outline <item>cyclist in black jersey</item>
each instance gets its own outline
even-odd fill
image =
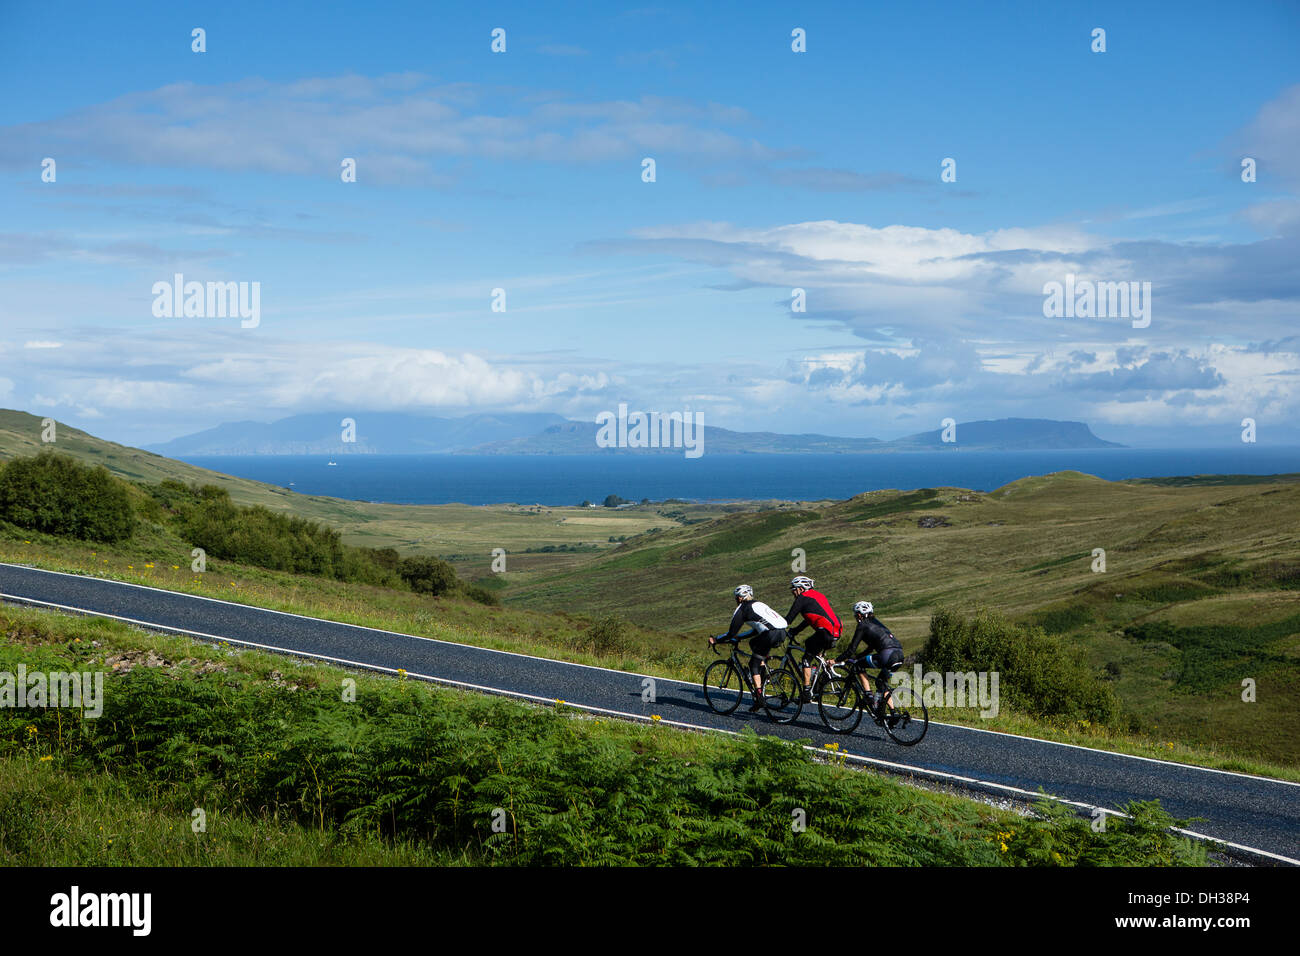
[[[883,623],[875,617],[872,602],[860,601],[853,608],[857,625],[852,641],[843,654],[834,661],[841,664],[852,659],[860,666],[859,677],[864,689],[874,703],[876,696],[868,685],[866,668],[880,668],[879,680],[884,688],[884,703],[889,707],[891,698],[887,682],[890,669],[903,662],[904,656],[901,644]],[[862,647],[860,654],[857,647],[861,643]]]
[[[755,600],[752,587],[743,583],[735,588],[733,594],[737,605],[733,614],[729,630],[726,634],[708,638],[710,645],[736,637],[743,625],[749,624],[751,629],[741,637],[750,639],[751,658],[750,663],[751,678],[755,697],[750,711],[757,711],[763,707],[761,667],[773,648],[779,646],[786,638],[786,620],[765,604]]]

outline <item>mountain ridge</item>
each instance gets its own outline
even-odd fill
[[[232,422],[166,442],[145,446],[145,450],[166,456],[407,454],[530,455],[571,455],[600,453],[681,454],[692,442],[683,442],[680,433],[674,445],[654,448],[628,446],[619,438],[620,447],[604,447],[597,441],[603,426],[547,413],[479,414],[455,418],[395,412],[329,413],[292,416],[269,423]],[[944,428],[888,440],[834,436],[815,433],[785,434],[766,431],[744,432],[700,424],[688,432],[702,450],[725,454],[746,453],[859,454],[957,449],[1020,450],[1126,447],[1097,437],[1086,423],[1016,418],[959,423],[947,432],[957,440],[944,442]],[[355,441],[344,441],[344,419],[355,421]],[[618,431],[605,425],[605,437],[618,436]]]

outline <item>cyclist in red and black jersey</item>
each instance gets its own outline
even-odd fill
[[[800,614],[804,620],[787,630],[792,638],[810,624],[814,629],[804,645],[805,651],[802,663],[803,684],[802,699],[805,704],[811,700],[810,687],[813,659],[833,647],[842,634],[842,626],[827,597],[814,588],[814,582],[811,578],[800,575],[791,580],[791,590],[795,597],[789,613],[785,616],[787,621],[794,621]]]

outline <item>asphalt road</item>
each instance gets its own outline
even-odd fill
[[[663,722],[734,732],[744,726],[820,747],[837,742],[855,759],[932,780],[947,781],[990,793],[1020,796],[1045,792],[1083,807],[1119,811],[1128,801],[1157,799],[1175,818],[1201,818],[1188,826],[1192,832],[1285,858],[1288,863],[1300,862],[1300,784],[1212,770],[939,723],[932,711],[929,731],[918,747],[901,748],[867,720],[848,738],[825,732],[813,704],[791,725],[775,725],[764,715],[749,715],[746,701],[732,716],[720,717],[709,709],[699,685],[655,678],[653,703],[642,700],[645,676],[485,649],[276,612],[210,599],[83,576],[51,572],[0,563],[0,599],[128,620],[152,628],[370,668],[405,671],[418,678],[647,719],[657,714]],[[701,643],[701,668],[714,658]]]

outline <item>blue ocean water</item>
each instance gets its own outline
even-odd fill
[[[1205,474],[1267,474],[1300,472],[1300,447],[1242,446],[1234,449],[1104,449],[998,452],[962,451],[848,455],[705,455],[694,460],[674,455],[601,454],[574,456],[357,455],[336,457],[334,467],[322,456],[204,456],[184,459],[192,464],[223,473],[293,488],[294,492],[360,500],[410,504],[507,504],[575,505],[586,499],[599,503],[610,493],[631,500],[845,499],[870,490],[948,486],[988,491],[1023,477],[1073,469],[1108,479]]]

